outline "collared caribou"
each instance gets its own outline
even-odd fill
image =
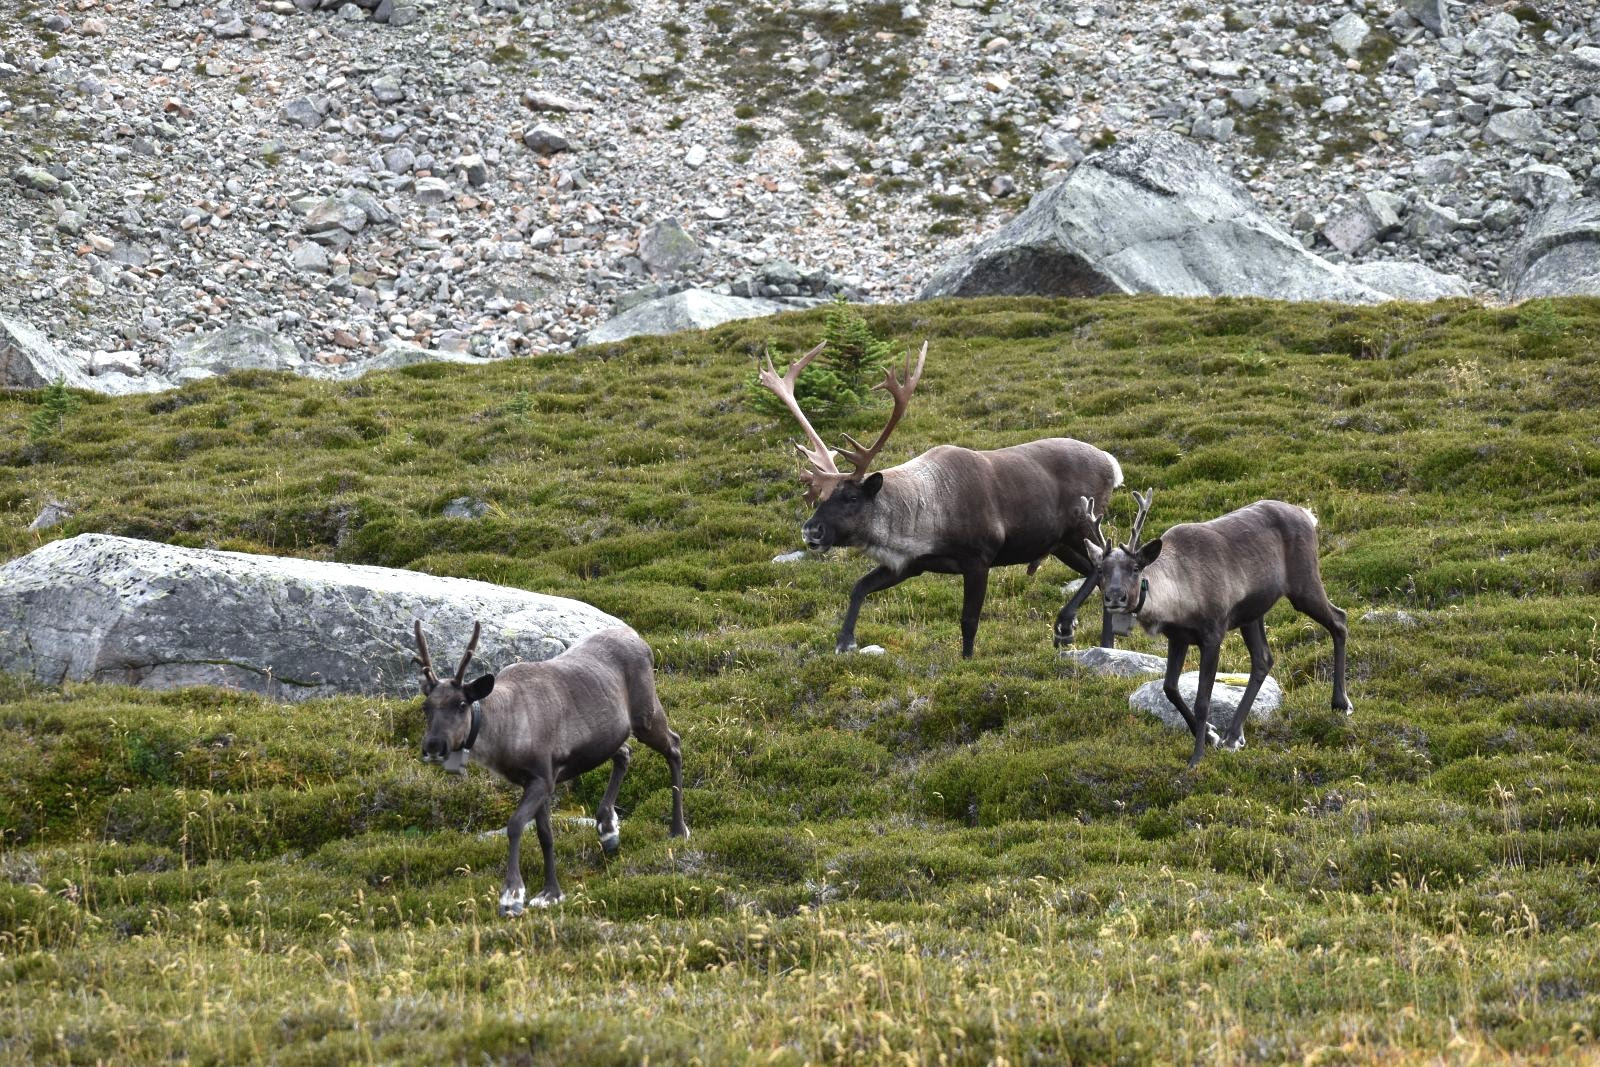
[[[1147,633],[1168,638],[1164,693],[1188,723],[1195,741],[1190,767],[1201,759],[1209,737],[1231,750],[1244,746],[1243,722],[1274,661],[1266,640],[1264,615],[1281,597],[1329,631],[1333,641],[1332,708],[1350,713],[1353,709],[1346,692],[1346,613],[1328,600],[1320,575],[1316,518],[1309,510],[1276,500],[1262,500],[1207,522],[1178,524],[1144,545],[1138,543],[1153,495],[1150,489],[1139,500],[1128,544],[1108,548],[1100,532],[1086,542],[1107,611],[1132,613]],[[1219,740],[1207,722],[1221,645],[1229,630],[1239,630],[1252,660],[1246,689],[1226,733]],[[1189,647],[1200,647],[1199,677],[1193,710],[1183,700],[1177,685]],[[1058,625],[1057,643],[1071,636]]]
[[[655,688],[651,648],[628,627],[612,627],[587,635],[547,662],[515,662],[498,673],[463,681],[482,629],[477,623],[454,678],[440,679],[433,669],[419,620],[414,624],[426,724],[421,753],[424,761],[444,763],[446,770],[462,774],[468,756],[524,791],[507,827],[509,854],[500,905],[501,915],[518,915],[529,905],[545,908],[562,900],[555,869],[549,804],[556,785],[611,760],[611,777],[595,816],[603,851],[611,855],[619,847],[620,835],[614,804],[630,761],[629,734],[666,757],[672,780],[671,836],[689,836],[683,815],[680,739],[669,727]],[[535,822],[544,862],[544,888],[529,901],[520,869],[520,839],[530,818]]]
[[[820,344],[791,365],[780,379],[769,354],[758,379],[784,402],[809,441],[809,447],[795,444],[812,469],[802,473],[807,501],[816,511],[801,527],[807,548],[858,547],[879,564],[855,583],[836,643],[837,653],[855,648],[855,625],[865,597],[927,571],[963,575],[962,656],[971,657],[991,567],[1026,564],[1030,574],[1051,554],[1086,577],[1095,569],[1081,547],[1094,528],[1080,501],[1087,497],[1102,513],[1123,476],[1116,458],[1101,449],[1071,438],[1049,438],[985,452],[941,444],[896,467],[869,474],[869,469],[903,415],[920,380],[928,345],[924,343],[913,369],[908,352],[903,379],[891,367],[877,386],[893,397],[893,411],[874,444],[867,448],[845,434],[849,447],[843,454],[856,468],[849,475],[838,470],[833,455],[802,411],[794,392],[799,374],[825,346]],[[1101,644],[1112,645],[1110,617],[1104,617]],[[1091,582],[1079,591],[1087,597]]]

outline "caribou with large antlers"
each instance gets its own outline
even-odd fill
[[[683,814],[680,738],[669,726],[655,689],[651,648],[628,627],[613,627],[590,634],[553,659],[536,663],[520,662],[465,683],[465,674],[481,633],[477,623],[454,678],[441,679],[435,674],[419,620],[414,627],[426,719],[423,760],[443,763],[446,770],[463,774],[468,757],[524,791],[508,825],[509,859],[499,906],[503,915],[519,915],[527,905],[545,908],[562,900],[554,860],[549,803],[556,785],[611,760],[611,777],[595,816],[602,849],[609,855],[619,847],[620,831],[614,804],[632,755],[627,742],[630,734],[662,754],[668,762],[672,787],[671,836],[689,836]],[[546,872],[542,891],[529,901],[520,870],[520,839],[530,818],[535,821]]]
[[[1139,540],[1154,492],[1138,496],[1139,508],[1128,544],[1106,550],[1103,536],[1086,542],[1108,612],[1131,612],[1149,635],[1165,635],[1169,644],[1163,692],[1188,723],[1194,739],[1191,767],[1202,757],[1209,737],[1232,750],[1244,746],[1243,726],[1251,706],[1272,665],[1263,616],[1281,597],[1329,631],[1334,644],[1332,708],[1350,713],[1353,709],[1346,692],[1346,612],[1330,603],[1320,576],[1316,517],[1306,509],[1275,500],[1262,500],[1207,522],[1178,524],[1147,544]],[[1239,630],[1252,660],[1247,687],[1226,733],[1217,739],[1208,723],[1211,695],[1218,667],[1220,647],[1228,631]],[[1199,679],[1192,711],[1183,699],[1177,685],[1190,646],[1200,647]]]
[[[890,367],[878,387],[891,395],[895,405],[886,425],[870,448],[846,435],[851,473],[840,472],[833,455],[801,409],[794,392],[800,373],[824,348],[820,344],[800,358],[780,378],[769,354],[758,378],[781,399],[804,432],[809,445],[795,445],[812,468],[801,475],[815,512],[801,527],[807,548],[858,547],[879,563],[855,584],[835,646],[839,653],[855,648],[855,624],[865,596],[925,572],[962,574],[964,594],[961,622],[963,657],[971,657],[991,567],[1026,564],[1030,574],[1051,554],[1085,576],[1094,570],[1081,545],[1095,530],[1093,514],[1104,511],[1123,474],[1115,457],[1093,446],[1070,438],[1051,438],[989,451],[976,451],[950,445],[939,445],[898,466],[868,474],[905,412],[921,377],[928,346],[924,343],[913,368],[909,353],[901,376]],[[1109,620],[1102,629],[1102,643],[1111,644]]]

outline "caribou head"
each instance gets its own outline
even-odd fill
[[[1086,553],[1095,565],[1106,612],[1136,614],[1144,604],[1140,572],[1155,562],[1162,550],[1162,540],[1158,538],[1142,545],[1140,539],[1153,495],[1153,487],[1143,494],[1133,493],[1139,505],[1128,542],[1121,546],[1108,548],[1105,536],[1085,538]]]
[[[805,501],[816,509],[801,529],[807,548],[820,552],[834,546],[864,545],[872,506],[883,484],[882,472],[868,474],[871,466],[908,408],[911,396],[920,381],[928,345],[924,342],[913,369],[908,351],[903,376],[898,378],[893,368],[887,368],[884,380],[873,387],[887,392],[894,398],[894,408],[884,428],[869,448],[845,433],[847,448],[837,452],[825,444],[801,409],[794,390],[800,374],[825,346],[824,341],[792,364],[780,379],[769,353],[759,375],[760,382],[779,397],[802,428],[810,447],[796,443],[796,448],[811,468],[800,475],[806,487]],[[836,453],[854,465],[853,473],[841,472],[835,462]]]
[[[446,763],[449,770],[464,770],[464,759],[450,761],[458,764],[453,768],[447,760],[456,753],[469,752],[476,738],[481,713],[477,709],[477,704],[493,690],[495,682],[494,674],[485,674],[468,683],[463,681],[480,636],[481,624],[475,622],[473,633],[454,677],[442,680],[435,674],[420,622],[413,624],[418,653],[414,660],[423,668],[420,683],[423,695],[426,729],[421,748],[423,761]]]

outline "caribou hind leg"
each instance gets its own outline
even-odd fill
[[[628,744],[623,744],[613,756],[611,775],[605,792],[596,812],[596,826],[602,848],[607,856],[615,854],[620,844],[620,828],[615,809],[615,801],[632,758]]]
[[[1267,644],[1263,617],[1242,624],[1240,632],[1251,658],[1251,669],[1247,686],[1231,722],[1221,742],[1221,747],[1231,750],[1242,749],[1245,744],[1243,729],[1250,709],[1273,664],[1274,659]]]
[[[1346,690],[1346,643],[1348,630],[1346,612],[1332,604],[1320,584],[1302,594],[1290,594],[1291,604],[1299,611],[1315,621],[1329,632],[1333,642],[1333,691],[1331,705],[1334,710],[1352,714],[1354,709]]]
[[[657,698],[652,697],[653,708],[635,728],[635,736],[648,747],[660,753],[667,761],[671,778],[672,804],[670,836],[678,838],[687,838],[691,835],[684,816],[683,802],[681,742],[678,734],[670,729],[663,710]]]

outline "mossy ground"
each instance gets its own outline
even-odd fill
[[[248,372],[151,398],[84,398],[50,434],[30,433],[41,393],[0,398],[0,549],[9,558],[35,545],[25,525],[51,496],[78,507],[65,529],[418,568],[577,596],[628,619],[656,647],[662,699],[684,739],[690,842],[669,841],[664,762],[640,748],[623,791],[624,850],[608,863],[584,824],[605,782],[598,772],[561,795],[556,841],[568,902],[512,922],[493,914],[513,793],[479,773],[451,781],[417,762],[417,701],[343,699],[288,708],[224,692],[8,685],[0,709],[0,1052],[8,1062],[779,1062],[1363,1062],[1583,1055],[1600,1022],[1600,301],[1483,310],[1465,303],[1368,308],[1140,299],[959,301],[864,309],[880,336],[932,345],[920,396],[890,446],[896,461],[942,440],[989,447],[1065,433],[1113,450],[1133,485],[1158,487],[1152,530],[1274,495],[1317,510],[1329,594],[1350,612],[1352,719],[1329,711],[1330,644],[1317,626],[1281,607],[1268,620],[1287,708],[1245,748],[1185,770],[1186,741],[1127,709],[1128,682],[1075,675],[1049,645],[1064,567],[997,572],[973,661],[958,659],[958,581],[927,575],[869,600],[858,633],[887,655],[837,658],[830,646],[859,559],[776,565],[802,518],[789,425],[746,407],[744,386],[763,347],[796,354],[820,334],[823,311],[478,368],[428,365],[339,385]],[[442,504],[468,494],[491,504],[480,520],[443,519]],[[871,432],[883,413],[870,408],[823,432]],[[1223,667],[1246,663],[1234,638]]]

